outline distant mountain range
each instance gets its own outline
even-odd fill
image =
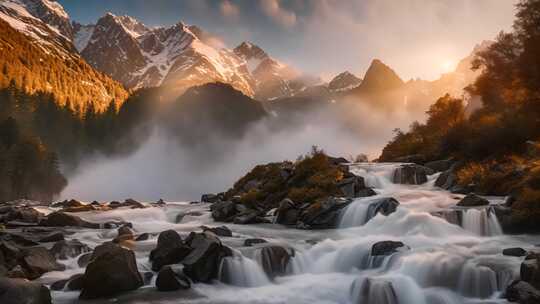
[[[464,59],[455,70],[434,81],[416,80],[404,81],[388,66],[379,60],[374,59],[362,79],[349,72],[341,73],[326,84],[315,77],[310,77],[270,56],[265,50],[250,42],[243,42],[234,49],[223,48],[219,38],[194,25],[187,25],[181,22],[168,27],[148,27],[132,17],[114,15],[108,12],[94,24],[82,25],[72,21],[59,3],[51,0],[2,0],[0,6],[0,49],[4,52],[0,64],[4,73],[0,73],[0,86],[6,86],[12,81],[31,92],[40,90],[52,92],[64,102],[71,102],[73,106],[84,109],[89,101],[99,109],[104,109],[111,100],[120,103],[128,96],[128,91],[146,87],[163,86],[176,97],[191,87],[207,83],[221,82],[229,84],[249,97],[265,102],[277,102],[284,98],[300,98],[333,100],[350,97],[382,107],[424,107],[446,92],[457,95],[476,78],[477,73],[470,70],[472,55]],[[485,47],[482,43],[473,53]]]

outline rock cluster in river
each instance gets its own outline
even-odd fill
[[[211,203],[212,216],[216,221],[231,222],[238,224],[249,224],[270,222],[266,216],[270,213],[275,214],[278,223],[304,229],[321,229],[336,228],[339,212],[355,198],[376,195],[375,191],[365,185],[364,179],[349,172],[345,159],[330,157],[321,152],[315,152],[310,155],[294,163],[290,162],[273,163],[257,166],[235,183],[233,187],[224,193],[203,195],[201,201]]]

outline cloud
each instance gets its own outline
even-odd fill
[[[224,1],[220,3],[220,11],[222,15],[223,16],[228,19],[232,19],[235,20],[239,18],[240,12],[239,7],[227,0]]]
[[[297,19],[296,14],[283,8],[280,4],[278,0],[260,0],[261,6],[264,13],[269,17],[279,24],[285,27],[291,27],[296,25]]]

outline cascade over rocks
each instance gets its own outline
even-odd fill
[[[263,269],[270,279],[274,279],[275,277],[285,275],[287,272],[287,267],[290,260],[294,255],[294,250],[285,248],[281,246],[272,245],[261,248],[259,254],[259,258]]]
[[[63,241],[56,242],[50,250],[51,254],[55,257],[62,260],[79,256],[83,253],[90,252],[91,250],[89,246],[77,240],[61,240]]]
[[[0,277],[0,303],[5,304],[51,304],[52,301],[49,289],[45,286],[36,282],[32,282],[22,279],[4,278]]]
[[[368,209],[366,216],[366,222],[380,213],[381,214],[387,216],[392,213],[395,212],[400,203],[394,198],[390,197],[383,197],[373,201],[369,204]]]
[[[143,285],[143,280],[138,270],[135,255],[131,250],[121,247],[113,243],[109,243],[107,250],[101,253],[96,255],[87,267],[84,276],[82,290],[80,296],[81,299],[91,299],[109,297],[122,292],[134,290]]]
[[[309,229],[327,229],[336,228],[338,222],[340,211],[349,204],[353,200],[345,198],[334,198],[332,197],[320,203],[315,203],[302,210],[297,225],[298,228]]]

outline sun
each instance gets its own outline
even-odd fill
[[[445,73],[452,72],[455,68],[455,62],[452,60],[443,60],[440,66],[443,73]]]

